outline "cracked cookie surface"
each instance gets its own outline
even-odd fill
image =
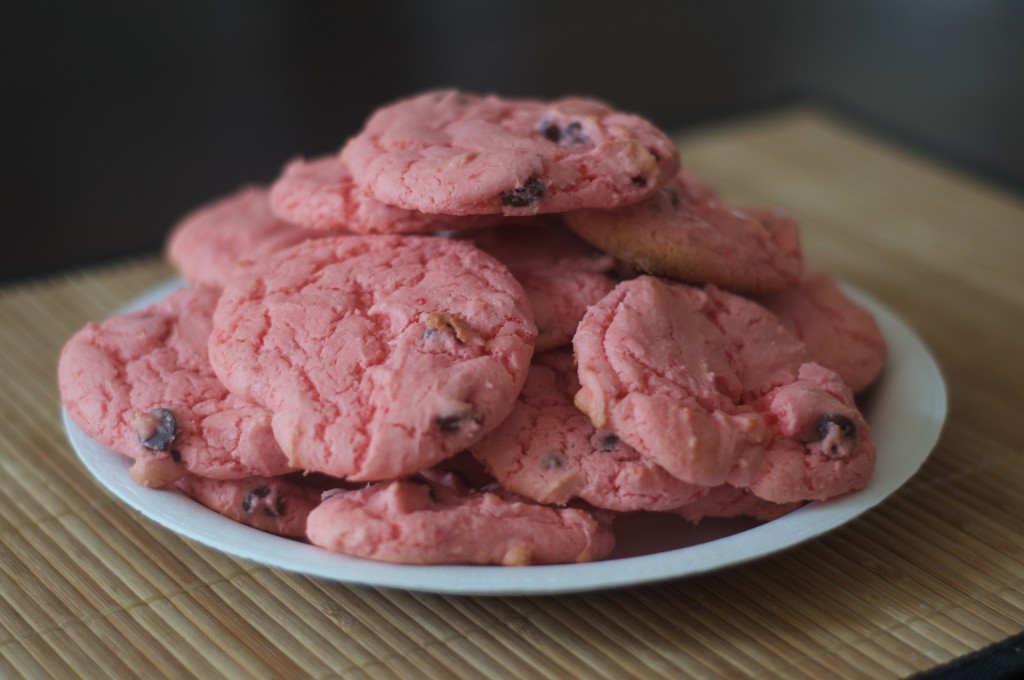
[[[588,306],[595,303],[614,288],[617,263],[613,258],[593,248],[566,229],[560,222],[552,220],[547,224],[526,226],[518,225],[486,230],[472,236],[472,242],[507,266],[523,287],[532,305],[537,326],[536,351],[544,351],[570,344],[574,333]]]
[[[820,272],[810,272],[799,287],[757,299],[760,303],[775,314],[805,345],[816,362],[838,373],[856,394],[865,390],[877,379],[884,367],[888,353],[887,344],[873,316],[843,292],[832,278]]]
[[[812,362],[803,344],[789,333],[775,316],[756,303],[715,288],[700,289],[647,275],[621,284],[586,314],[573,341],[581,387],[575,401],[597,427],[608,429],[675,476],[691,483],[713,486],[726,483],[753,491],[760,498],[779,503],[825,498],[863,487],[873,469],[876,453],[869,428],[854,403],[852,393],[836,374]]]
[[[365,234],[420,234],[451,230],[474,229],[496,226],[507,219],[500,215],[442,215],[425,213],[384,204],[364,192],[355,182],[346,164],[337,155],[308,159],[297,159],[290,162],[273,184],[270,191],[270,207],[280,218],[314,231],[348,231]]]
[[[272,411],[274,433],[293,465],[333,476],[365,481],[395,478],[425,468],[461,450],[493,428],[507,415],[526,376],[536,332],[529,303],[520,285],[503,265],[468,243],[439,238],[404,236],[350,236],[312,241],[283,252],[233,280],[218,303],[209,347],[212,364],[226,386]]]
[[[159,487],[188,472],[208,477],[235,478],[281,474],[291,470],[271,431],[268,411],[231,393],[217,378],[207,357],[207,344],[219,291],[205,287],[178,290],[165,299],[146,308],[85,326],[69,340],[61,355],[58,372],[62,403],[87,436],[136,461],[131,472],[138,482]]]
[[[331,487],[329,482],[314,475],[308,476],[295,474],[275,477],[255,477],[233,480],[221,480],[189,475],[179,478],[173,485],[183,493],[208,508],[230,519],[269,533],[296,538],[305,538],[308,514],[319,504],[322,492]]]
[[[636,204],[608,211],[580,210],[564,215],[568,226],[586,241],[645,272],[693,283],[710,283],[726,289],[747,293],[770,293],[799,285],[804,268],[796,222],[781,214],[767,210],[733,208],[721,201],[687,169],[683,167],[676,177],[648,199]]]
[[[311,543],[336,552],[381,561],[414,564],[494,564],[510,566],[593,561],[608,555],[615,545],[609,525],[585,510],[574,508],[556,508],[537,504],[495,487],[474,488],[466,485],[460,476],[438,470],[425,470],[414,478],[378,483],[359,490],[327,492],[323,501],[309,516],[307,531]]]
[[[638,117],[618,112],[595,100],[571,98],[550,102],[470,95],[454,91],[434,91],[399,101],[374,112],[360,133],[348,141],[341,153],[356,181],[369,195],[386,204],[423,212],[457,215],[529,215],[585,208],[609,208],[634,202],[648,196],[672,176],[678,167],[678,153],[672,141],[650,123]]]
[[[473,454],[506,489],[542,503],[563,505],[576,497],[596,507],[622,512],[639,510],[660,511],[673,509],[700,498],[707,489],[677,479],[641,455],[611,432],[595,429],[588,417],[574,406],[573,399],[580,387],[571,353],[564,351],[550,351],[535,356],[527,380],[512,412],[498,428],[469,449]]]
[[[268,190],[260,187],[247,187],[198,208],[185,217],[174,227],[167,244],[167,257],[185,280],[192,284],[223,288],[237,270],[239,262],[259,260],[279,251],[314,237],[314,233],[278,218],[271,212],[268,202]]]

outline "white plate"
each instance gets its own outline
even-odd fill
[[[501,595],[550,594],[620,587],[694,575],[764,557],[830,531],[851,520],[888,497],[917,471],[938,441],[947,410],[946,388],[935,360],[917,336],[893,313],[866,295],[847,286],[844,290],[873,312],[890,347],[889,366],[861,404],[879,447],[876,472],[865,489],[836,499],[812,503],[780,519],[760,525],[746,520],[706,520],[697,529],[669,516],[642,514],[627,517],[617,531],[620,545],[610,559],[594,563],[527,567],[437,566],[394,565],[347,557],[256,530],[222,517],[175,491],[144,488],[129,479],[130,461],[88,438],[64,412],[64,422],[70,441],[86,467],[112,493],[150,519],[186,537],[241,558],[273,567],[349,583],[441,593]],[[173,280],[136,299],[128,308],[138,308],[159,299],[182,284]]]

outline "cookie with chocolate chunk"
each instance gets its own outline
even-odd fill
[[[613,210],[581,210],[566,214],[564,218],[571,229],[589,243],[645,272],[693,283],[708,283],[742,293],[769,293],[799,286],[804,268],[796,222],[781,214],[767,210],[733,208],[723,202],[687,169],[682,169],[676,177],[648,199],[636,204]]]
[[[812,362],[804,345],[787,331],[777,317],[756,303],[713,287],[700,289],[646,275],[623,283],[587,312],[573,340],[581,386],[574,403],[589,415],[595,427],[608,429],[677,478],[709,487],[725,483],[750,490],[760,498],[778,503],[827,498],[863,487],[874,468],[875,448],[869,429],[848,388],[835,373]]]
[[[673,176],[678,166],[678,152],[670,139],[650,123],[638,117],[618,112],[593,99],[570,98],[549,102],[484,97],[452,91],[434,91],[399,101],[374,112],[360,133],[348,141],[341,153],[359,187],[382,203],[420,212],[456,215],[529,215],[585,208],[610,208],[643,200]]]
[[[229,389],[271,410],[274,434],[294,466],[335,476],[363,481],[389,479],[418,471],[458,452],[498,425],[511,409],[528,370],[536,330],[527,296],[505,266],[466,242],[439,238],[404,236],[352,236],[309,241],[254,266],[227,286],[216,310],[209,347],[211,364]]]
[[[512,412],[498,428],[470,448],[471,452],[506,489],[541,503],[563,505],[574,499],[581,499],[596,507],[623,512],[641,510],[662,511],[676,508],[702,497],[708,489],[676,479],[610,432],[596,429],[588,417],[574,406],[573,399],[580,387],[571,353],[564,351],[550,351],[535,356],[527,380]]]
[[[136,461],[131,470],[134,480],[149,486],[162,486],[187,473],[213,478],[230,479],[281,474],[292,470],[273,436],[268,411],[229,392],[215,375],[207,356],[207,344],[219,291],[205,288],[182,289],[150,307],[87,325],[68,341],[61,355],[57,371],[62,401],[69,414],[89,437]]]
[[[292,474],[274,477],[255,477],[233,480],[212,479],[189,474],[178,479],[174,484],[177,489],[206,507],[230,519],[273,534],[296,538],[305,538],[308,514],[319,504],[323,492],[337,485],[337,480],[330,481],[317,475]]]
[[[584,509],[547,507],[513,495],[495,486],[480,488],[467,486],[460,475],[429,469],[414,478],[377,483],[355,491],[341,490],[325,493],[323,502],[308,515],[307,532],[310,542],[332,551],[380,561],[413,564],[492,564],[512,566],[593,561],[609,555],[615,544],[609,525]]]

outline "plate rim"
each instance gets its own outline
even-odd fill
[[[186,538],[236,557],[262,565],[349,584],[453,595],[549,595],[621,588],[699,575],[762,558],[793,547],[843,526],[884,501],[914,476],[938,444],[948,413],[948,390],[938,362],[915,331],[884,304],[849,283],[839,281],[843,291],[873,314],[890,348],[889,360],[877,384],[870,392],[875,410],[886,406],[894,391],[913,378],[926,379],[933,390],[915,395],[912,414],[922,427],[909,432],[902,427],[900,446],[904,458],[898,459],[890,452],[885,460],[880,440],[877,469],[865,489],[826,501],[812,502],[783,517],[733,534],[694,545],[660,552],[578,564],[538,565],[523,567],[460,565],[410,565],[385,563],[337,554],[311,545],[272,535],[227,519],[176,491],[145,488],[133,482],[128,474],[131,461],[87,437],[61,406],[64,429],[75,453],[99,485],[150,520]],[[144,307],[186,284],[175,277],[154,286],[121,308],[120,313]],[[186,518],[152,511],[182,512]],[[889,471],[883,479],[879,468]]]

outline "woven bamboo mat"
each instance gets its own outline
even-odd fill
[[[918,475],[878,508],[826,536],[769,558],[703,576],[616,591],[554,597],[450,597],[357,587],[285,573],[231,558],[173,535],[125,508],[94,483],[75,459],[61,429],[54,365],[63,342],[86,321],[100,318],[171,274],[167,266],[152,258],[0,289],[0,606],[0,677],[405,677],[414,676],[567,677],[902,677],[925,669],[1024,631],[1024,434],[1019,413],[1024,397],[1020,341],[1024,334],[1024,201],[903,152],[812,110],[792,110],[695,131],[679,140],[688,159],[732,199],[786,209],[803,224],[805,251],[814,264],[857,285],[903,316],[929,344],[945,370],[951,397],[950,418],[939,446]]]

